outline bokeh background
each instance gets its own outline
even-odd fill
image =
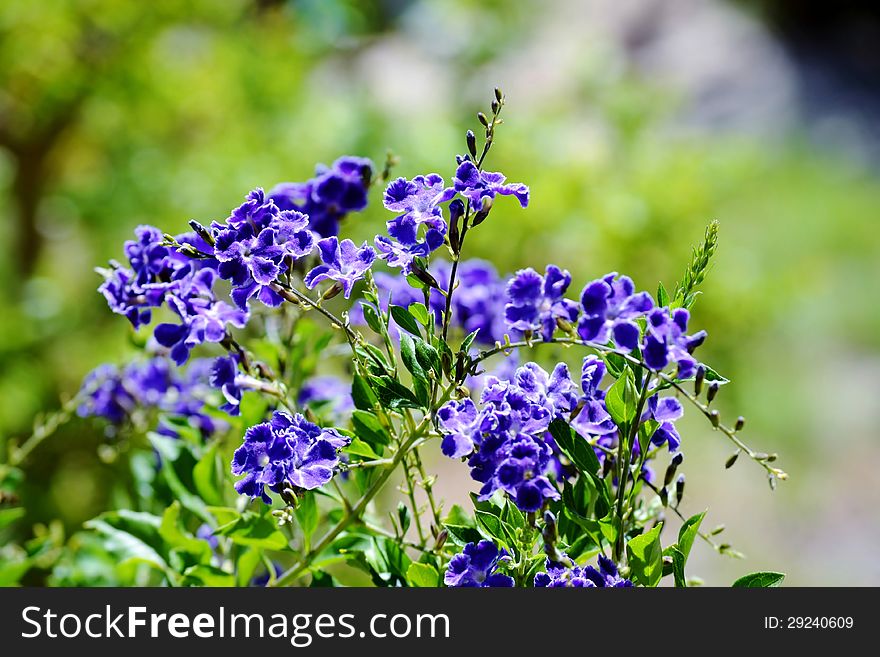
[[[400,156],[399,175],[437,171],[449,177],[475,110],[487,104],[495,85],[503,87],[509,102],[489,166],[531,186],[530,210],[498,212],[469,239],[470,255],[491,258],[503,272],[553,262],[570,269],[577,284],[612,270],[626,271],[646,290],[675,283],[710,218],[721,221],[721,244],[693,320],[711,334],[700,355],[733,381],[718,398],[724,414],[747,416],[748,440],[761,449],[777,453],[792,479],[771,493],[761,469],[744,460],[724,470],[731,448],[698,417],[684,424],[688,514],[710,507],[706,527],[726,523],[724,539],[748,556],[744,563],[696,546],[691,569],[709,584],[727,584],[748,570],[785,570],[790,585],[880,585],[880,486],[876,476],[880,448],[880,16],[873,2],[654,0],[483,0],[289,0],[159,0],[148,4],[98,0],[7,0],[0,4],[0,390],[0,453],[75,393],[85,373],[101,361],[122,362],[134,347],[126,322],[106,311],[92,267],[121,256],[121,244],[141,222],[179,233],[190,219],[223,219],[249,188],[310,177],[314,165],[350,152],[382,161],[388,148]],[[110,504],[114,467],[100,458],[101,426],[73,419],[30,456],[24,495],[29,524],[60,520],[69,532]],[[346,227],[349,237],[375,235],[385,212],[378,203]]]

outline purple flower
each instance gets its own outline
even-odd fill
[[[539,510],[547,500],[558,499],[559,495],[546,476],[552,468],[552,447],[544,437],[553,418],[566,416],[578,400],[567,367],[561,362],[550,375],[535,363],[528,363],[516,370],[510,381],[487,375],[479,407],[468,399],[449,402],[438,410],[439,427],[444,435],[441,448],[448,457],[459,458],[467,456],[472,478],[482,484],[479,494],[480,499],[486,499],[499,489],[504,490],[522,511]]]
[[[529,188],[521,183],[515,183],[505,184],[506,177],[500,173],[480,171],[472,161],[466,159],[458,166],[453,181],[453,187],[446,189],[437,201],[442,202],[452,199],[457,192],[470,201],[471,209],[478,212],[483,209],[484,201],[494,199],[496,195],[514,195],[520,203],[523,208],[528,207],[529,197]]]
[[[207,342],[221,342],[226,335],[226,325],[230,324],[238,328],[244,328],[249,317],[247,311],[234,308],[225,302],[216,300],[210,290],[215,274],[214,270],[206,269],[199,272],[189,288],[180,294],[169,298],[169,306],[182,319],[180,324],[163,323],[156,326],[154,336],[159,344],[170,349],[172,359],[180,366],[189,358],[190,350],[197,345]]]
[[[521,331],[540,331],[543,340],[550,340],[557,326],[557,319],[573,322],[577,319],[578,311],[576,303],[563,297],[571,281],[570,273],[553,265],[547,265],[545,277],[530,268],[518,271],[507,285],[507,296],[508,302],[505,308],[505,319],[510,329]]]
[[[605,362],[593,355],[584,358],[582,369],[582,387],[583,395],[579,402],[580,410],[576,416],[571,422],[571,426],[582,436],[589,439],[596,436],[613,436],[618,430],[605,406],[605,392],[599,388],[606,371]],[[602,451],[597,451],[597,456],[604,457]]]
[[[651,442],[659,446],[666,443],[670,452],[674,452],[678,450],[681,440],[674,423],[684,415],[684,410],[680,401],[674,397],[667,397],[661,398],[657,395],[653,395],[648,401],[648,406],[642,417],[642,421],[655,420],[659,425],[651,436]]]
[[[630,351],[638,346],[640,330],[634,319],[643,315],[653,307],[653,300],[647,292],[635,293],[633,281],[628,276],[619,276],[614,272],[585,285],[581,295],[581,303],[584,313],[578,324],[578,334],[583,340],[605,344],[612,336],[617,347],[625,351]]]
[[[554,562],[548,559],[545,566],[546,572],[538,573],[534,578],[534,587],[549,587],[553,588],[562,587],[633,587],[632,582],[619,576],[617,566],[609,559],[602,554],[598,555],[599,570],[592,566],[578,566],[568,556],[563,554],[564,563]]]
[[[550,447],[545,441],[525,435],[520,435],[508,445],[504,459],[498,464],[494,479],[494,486],[503,490],[509,494],[519,509],[526,512],[539,511],[546,501],[559,499],[560,495],[545,476],[552,454]],[[481,491],[481,496],[486,496],[485,492]]]
[[[372,265],[376,256],[375,250],[364,242],[360,249],[350,239],[346,239],[341,242],[335,236],[319,240],[318,246],[323,264],[316,266],[305,276],[304,283],[310,289],[314,288],[318,283],[324,280],[332,280],[341,285],[345,298],[349,298],[353,287],[356,282],[362,279],[365,273]]]
[[[159,307],[165,302],[168,295],[174,292],[199,270],[217,265],[213,260],[194,261],[183,257],[162,245],[163,235],[158,229],[150,226],[140,226],[135,229],[136,240],[126,241],[124,248],[130,267],[125,267],[117,262],[111,262],[111,268],[99,270],[105,279],[98,289],[106,299],[111,310],[115,313],[126,316],[136,329],[151,321],[151,308]],[[180,242],[191,241],[194,236],[188,234],[177,237]]]
[[[237,380],[238,374],[238,359],[233,356],[226,356],[215,359],[212,364],[209,381],[213,387],[220,389],[225,400],[220,409],[232,416],[240,416],[240,405],[242,397],[242,388]]]
[[[448,402],[439,409],[437,414],[439,426],[444,435],[441,445],[441,452],[451,458],[461,458],[472,453],[481,433],[479,413],[473,401],[469,397],[461,400]]]
[[[438,219],[426,229],[423,239],[419,237],[419,230],[420,224],[412,215],[405,215],[388,222],[387,226],[390,237],[380,236],[375,237],[375,245],[381,259],[385,260],[389,266],[401,268],[403,275],[408,275],[416,258],[426,258],[443,244],[447,228],[445,223],[442,219]]]
[[[417,176],[410,181],[402,177],[391,182],[386,188],[383,199],[385,208],[389,210],[411,218],[418,224],[427,223],[437,226],[438,218],[442,223],[442,214],[438,201],[444,189],[444,182],[442,177],[435,173]]]
[[[492,264],[479,258],[460,261],[457,276],[458,286],[453,296],[451,325],[460,327],[463,332],[467,334],[475,330],[479,331],[475,339],[476,344],[492,345],[497,341],[503,340],[507,328],[504,319],[505,291],[506,282],[500,277]],[[430,270],[444,291],[448,285],[450,263],[443,261],[432,262]],[[439,291],[432,291],[431,303],[438,320],[445,307],[445,298]]]
[[[268,225],[278,212],[278,208],[271,198],[267,198],[263,188],[256,188],[248,194],[244,203],[232,211],[225,223],[234,228],[240,228],[248,224],[257,232]]]
[[[216,551],[219,545],[219,540],[210,525],[206,524],[200,525],[195,534],[198,539],[206,541],[211,548],[212,552]]]
[[[305,183],[281,183],[269,191],[269,196],[280,209],[298,211],[308,216],[310,229],[323,238],[338,235],[340,222],[350,213],[363,210],[367,205],[367,192],[373,172],[373,164],[369,159],[347,156],[336,160],[330,168],[320,164],[316,169],[316,176]]]
[[[281,273],[287,270],[288,262],[308,255],[314,249],[314,237],[309,228],[309,217],[300,212],[292,210],[280,210],[271,199],[267,201],[261,189],[257,189],[250,193],[245,203],[232,213],[226,224],[214,223],[212,227],[215,241],[213,252],[219,263],[218,269],[220,277],[232,283],[231,297],[240,308],[245,309],[250,298],[255,297],[267,306],[278,307],[284,299],[273,289],[273,285]]]
[[[500,560],[506,556],[506,551],[500,550],[492,541],[483,540],[478,543],[469,543],[464,547],[462,552],[454,556],[450,561],[444,577],[444,583],[449,587],[514,587],[514,581],[512,577],[496,572]]]
[[[298,398],[298,404],[319,408],[327,407],[334,418],[339,419],[354,410],[354,405],[351,393],[351,386],[335,376],[320,376],[311,378],[302,385]]]
[[[206,385],[205,366],[208,361],[194,360],[183,374],[172,367],[166,357],[156,356],[144,361],[135,361],[122,368],[109,364],[101,365],[86,376],[80,390],[81,401],[76,413],[82,417],[103,417],[116,426],[128,421],[137,410],[156,410],[163,414],[185,419],[204,436],[214,433],[219,427],[217,422],[204,412],[205,401],[209,396],[209,389]],[[176,437],[178,432],[171,425],[160,423],[160,432]]]
[[[272,502],[266,491],[266,487],[278,493],[286,487],[309,490],[320,487],[330,481],[339,462],[338,450],[351,442],[333,429],[325,429],[307,421],[300,413],[293,416],[281,411],[275,411],[270,422],[255,425],[247,430],[243,443],[235,452],[232,464],[232,474],[244,477],[234,484],[237,491],[252,498],[260,497],[267,504]]]
[[[645,362],[650,369],[657,371],[664,369],[670,362],[676,362],[677,368],[677,378],[688,379],[696,373],[697,362],[690,354],[705,341],[707,333],[702,330],[692,335],[686,335],[690,312],[683,308],[678,308],[672,311],[663,308],[651,311],[647,317],[647,325],[642,352]]]

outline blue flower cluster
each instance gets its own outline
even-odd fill
[[[207,385],[209,362],[202,359],[194,360],[184,373],[180,373],[172,367],[167,358],[157,356],[144,361],[135,361],[122,368],[109,364],[100,365],[85,377],[79,395],[81,400],[76,413],[82,417],[101,417],[116,425],[127,422],[138,409],[154,409],[167,415],[185,419],[204,436],[212,435],[219,427],[217,420],[204,412],[206,402],[210,396],[210,389]],[[176,437],[178,432],[169,423],[160,423],[159,433]]]
[[[129,267],[111,261],[111,268],[100,271],[105,279],[99,288],[112,311],[126,316],[135,328],[150,323],[153,309],[166,304],[179,318],[180,324],[165,323],[157,325],[154,338],[162,345],[171,349],[171,357],[179,365],[187,361],[192,347],[205,342],[219,342],[225,337],[227,323],[240,328],[247,323],[248,313],[217,299],[212,289],[218,276],[218,262],[212,258],[198,259],[189,258],[163,245],[163,235],[157,228],[140,225],[135,231],[136,240],[127,241],[124,248]],[[200,251],[211,249],[203,240],[194,234],[185,234],[176,238],[179,243],[187,244]]]
[[[511,380],[502,380],[490,375],[486,377],[479,408],[468,398],[447,403],[438,410],[439,426],[445,435],[441,445],[442,452],[452,458],[468,458],[472,478],[482,484],[480,499],[487,499],[497,490],[505,491],[522,511],[538,511],[547,500],[558,499],[559,495],[547,476],[552,456],[552,447],[544,437],[553,418],[567,416],[577,403],[577,394],[566,365],[561,363],[549,374],[535,363],[530,362],[516,370]]]
[[[331,428],[323,428],[306,420],[301,414],[291,415],[282,411],[275,411],[270,422],[263,423],[250,427],[245,434],[243,443],[234,453],[232,464],[232,474],[244,477],[234,484],[238,493],[253,498],[261,498],[267,505],[272,502],[265,489],[280,492],[286,488],[309,490],[320,487],[331,480],[339,463],[338,450],[348,444],[351,440]]]
[[[269,191],[268,196],[281,211],[293,211],[307,215],[309,221],[308,225],[311,231],[324,238],[338,235],[340,223],[347,214],[365,209],[367,205],[367,193],[373,174],[373,164],[369,159],[349,156],[345,156],[336,160],[330,167],[318,164],[315,177],[303,183],[281,183]]]
[[[558,480],[565,475],[556,454],[557,448],[547,429],[555,418],[565,419],[575,431],[592,445],[600,463],[606,459],[606,452],[615,448],[619,439],[618,430],[605,404],[606,392],[600,387],[606,372],[606,364],[593,354],[583,359],[580,391],[571,377],[567,366],[561,362],[549,374],[533,361],[517,368],[509,378],[487,375],[478,380],[483,386],[479,406],[468,398],[448,402],[438,410],[438,424],[444,436],[441,445],[444,455],[458,459],[466,458],[473,478],[482,484],[480,499],[486,499],[499,489],[507,493],[522,511],[538,511],[547,500],[558,499],[558,492],[551,483],[551,476]],[[658,446],[666,444],[671,452],[678,451],[681,440],[674,423],[684,414],[681,404],[675,397],[661,397],[654,391],[649,397],[642,420],[654,420],[657,424],[651,436],[651,443]],[[632,456],[639,456],[636,445]]]
[[[249,319],[248,302],[252,297],[273,308],[284,301],[275,286],[279,276],[290,269],[294,261],[313,253],[316,234],[327,238],[318,243],[322,262],[305,277],[309,288],[326,279],[337,281],[347,295],[376,257],[372,247],[355,248],[349,240],[337,241],[338,223],[346,214],[366,208],[368,187],[372,174],[372,162],[361,158],[342,157],[330,167],[319,167],[317,177],[307,182],[278,185],[268,196],[260,187],[252,191],[224,222],[213,222],[208,230],[194,223],[199,232],[180,235],[175,240],[191,249],[187,254],[165,245],[163,233],[152,226],[139,226],[133,239],[124,244],[127,266],[113,261],[108,269],[100,270],[105,279],[99,288],[112,311],[127,317],[136,329],[151,322],[153,309],[166,305],[179,321],[159,324],[153,332],[157,341],[171,350],[171,358],[178,364],[185,363],[193,347],[206,342],[222,342],[227,336],[227,326],[243,328]],[[218,278],[231,282],[231,297],[237,308],[217,298],[213,289]]]
[[[444,583],[449,587],[514,587],[514,581],[512,577],[496,571],[500,561],[506,557],[506,552],[499,549],[492,541],[483,540],[478,543],[469,543],[464,547],[462,552],[453,556],[449,563],[444,578]]]
[[[548,559],[545,565],[546,571],[535,575],[534,582],[535,588],[580,587],[601,587],[616,588],[633,587],[632,582],[620,576],[616,564],[601,553],[598,557],[599,569],[592,566],[579,566],[566,556],[562,555],[568,565],[552,561]]]
[[[417,176],[411,180],[401,177],[391,182],[386,189],[383,200],[385,208],[399,215],[387,222],[388,236],[376,236],[375,243],[380,258],[386,261],[389,266],[400,268],[404,275],[409,275],[417,258],[426,258],[444,243],[449,227],[443,216],[442,204],[449,203],[448,211],[451,222],[456,222],[466,211],[465,200],[474,212],[486,210],[496,195],[514,195],[523,207],[528,206],[529,194],[528,187],[521,183],[506,184],[503,174],[482,171],[466,156],[461,160],[454,176],[452,186],[446,188],[443,177],[435,173]]]
[[[684,379],[693,377],[698,364],[691,354],[706,338],[705,330],[687,336],[689,313],[685,308],[655,308],[653,298],[646,292],[635,292],[633,281],[629,277],[611,273],[586,285],[582,290],[579,304],[564,297],[571,280],[569,273],[550,264],[543,276],[531,268],[518,271],[507,284],[505,314],[507,328],[537,333],[546,341],[551,340],[559,325],[564,322],[576,327],[577,336],[584,341],[602,344],[612,342],[617,349],[624,352],[640,349],[649,368],[658,372],[674,362],[677,367],[677,376]],[[645,323],[646,327],[643,332],[638,321]]]

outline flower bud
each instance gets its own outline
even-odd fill
[[[431,288],[440,290],[439,285],[434,277],[418,263],[414,263],[411,269],[411,273],[420,281]]]
[[[334,285],[324,292],[321,297],[322,300],[328,300],[333,298],[342,292],[343,290],[342,286],[338,283],[334,283]]]
[[[481,112],[477,112],[477,117],[479,121],[484,127],[488,128],[489,124],[488,120],[485,114]]]
[[[736,421],[736,423],[734,429],[735,431],[739,431],[743,429],[745,421],[744,417],[740,416]]]
[[[494,90],[495,97],[496,99],[499,103],[503,102],[503,95],[501,90],[499,87],[495,87]]]
[[[444,546],[446,541],[448,537],[448,532],[444,527],[438,534],[435,543],[435,550],[440,550]]]
[[[717,382],[713,382],[709,387],[707,394],[707,400],[710,404],[713,401],[719,389],[719,385]]]
[[[659,490],[659,495],[660,499],[663,506],[666,507],[668,504],[668,491],[665,486]]]
[[[197,235],[202,238],[205,242],[211,246],[214,246],[215,242],[214,238],[207,229],[196,220],[190,220],[189,223],[190,226]]]
[[[466,135],[466,139],[469,152],[472,157],[476,157],[477,150],[475,134],[472,130],[467,130]]]
[[[685,474],[680,474],[676,482],[676,507],[679,505],[683,497],[684,490],[685,486]]]
[[[492,200],[493,199],[489,198],[484,199],[482,209],[478,212],[475,215],[471,222],[471,227],[474,227],[482,223],[488,216],[492,208]]]
[[[734,465],[738,458],[740,451],[738,450],[732,454],[727,460],[725,464],[725,469],[729,469]]]
[[[713,427],[718,428],[720,423],[720,415],[718,410],[712,410],[709,416]]]
[[[493,113],[493,115],[497,115],[500,109],[500,105],[498,101],[497,100],[493,100],[491,104],[491,109]]]
[[[701,392],[704,380],[705,374],[705,368],[703,365],[699,365],[696,371],[694,386],[694,395],[699,396]]]

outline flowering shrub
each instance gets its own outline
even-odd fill
[[[176,236],[142,225],[124,248],[126,260],[101,271],[108,306],[139,330],[153,324],[148,360],[121,367],[103,366],[87,377],[78,401],[80,415],[101,416],[120,433],[139,414],[156,418],[150,438],[165,508],[103,514],[88,526],[113,541],[119,557],[173,584],[337,584],[345,564],[361,570],[374,585],[477,587],[608,587],[688,585],[685,565],[697,538],[723,553],[737,553],[701,527],[705,513],[687,517],[681,511],[686,479],[680,471],[687,443],[676,424],[689,405],[736,446],[728,467],[743,453],[765,470],[772,486],[785,476],[772,455],[755,452],[741,440],[742,417],[729,427],[710,404],[727,380],[698,357],[707,332],[689,327],[691,308],[717,245],[717,223],[710,224],[681,281],[669,293],[661,282],[654,296],[618,272],[581,282],[556,263],[501,276],[489,262],[465,258],[466,237],[484,222],[529,208],[530,188],[483,168],[500,126],[504,97],[497,89],[489,115],[477,114],[485,135],[481,147],[470,130],[449,182],[437,173],[390,179],[391,160],[380,174],[366,158],[342,157],[310,181],[254,190],[227,217]],[[422,456],[432,442],[448,460],[442,469],[467,468],[475,483],[471,509],[444,506]],[[342,237],[351,215],[365,209],[375,186],[383,186],[382,203],[392,216],[371,245]],[[399,479],[406,499],[389,515],[378,506],[392,476]],[[531,360],[544,350],[577,355],[574,373],[564,361],[548,369]],[[677,536],[670,536],[668,518],[681,525]]]

